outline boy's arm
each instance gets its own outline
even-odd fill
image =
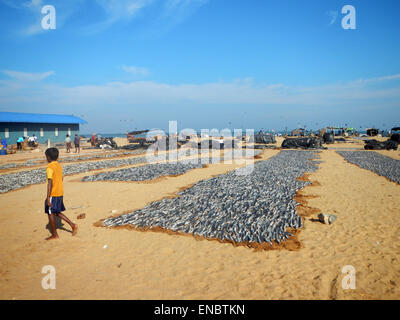
[[[48,183],[47,188],[47,192],[46,201],[48,206],[51,207],[50,196],[51,196],[52,184],[53,170],[50,168],[46,168],[46,176]]]
[[[50,208],[51,206],[50,198],[52,186],[52,179],[48,179],[47,191],[46,202],[47,200],[47,204]]]

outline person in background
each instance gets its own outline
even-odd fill
[[[31,147],[37,147],[37,145],[38,147],[37,138],[34,133],[31,137],[28,137],[28,145]]]
[[[80,138],[77,133],[76,135],[75,133],[74,141],[75,149],[75,153],[80,153]]]
[[[7,141],[4,137],[1,141],[1,144],[3,149],[7,149]]]
[[[23,137],[19,137],[17,140],[17,148],[18,150],[22,150],[22,143],[24,142],[24,138]]]
[[[91,145],[94,146],[95,146],[96,136],[95,138],[95,133],[92,133],[91,141]]]
[[[66,136],[65,142],[66,144],[66,152],[69,153],[70,153],[71,148],[72,144],[71,139],[68,133]]]

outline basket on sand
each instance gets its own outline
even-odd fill
[[[22,150],[27,151],[28,151],[35,149],[29,146],[27,141],[23,141],[25,142],[22,142]]]
[[[17,145],[15,144],[11,144],[13,145],[7,145],[7,154],[12,154],[16,153],[17,147]]]

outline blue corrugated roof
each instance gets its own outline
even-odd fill
[[[0,112],[0,122],[26,123],[54,123],[77,124],[86,124],[86,121],[78,117],[71,115],[47,114],[27,113],[5,112]]]

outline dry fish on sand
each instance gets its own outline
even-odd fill
[[[184,173],[192,169],[198,168],[202,168],[204,166],[200,163],[192,164],[193,163],[180,161],[176,163],[168,163],[150,164],[142,166],[124,169],[116,170],[115,171],[102,173],[90,176],[85,176],[81,181],[142,181],[155,179],[162,176],[177,175]]]
[[[297,203],[294,199],[297,191],[310,183],[296,180],[305,173],[316,170],[316,162],[309,159],[317,157],[315,152],[290,150],[281,152],[270,159],[256,162],[253,168],[245,174],[243,168],[232,171],[207,180],[201,181],[190,188],[178,193],[178,197],[172,199],[168,198],[154,202],[143,208],[130,213],[104,220],[102,225],[109,227],[128,225],[141,228],[148,228],[159,227],[179,232],[237,242],[279,242],[284,241],[292,235],[285,230],[292,228],[296,229],[302,227],[302,220],[296,213]]]
[[[400,183],[400,160],[394,159],[380,154],[373,151],[335,151],[339,154],[344,157],[347,161],[360,167],[369,170],[394,182]]]
[[[45,168],[40,168],[38,169],[30,170],[0,175],[0,193],[4,193],[16,189],[22,188],[28,185],[43,183],[46,181],[46,177]],[[146,157],[136,157],[134,158],[130,158],[113,160],[103,161],[96,161],[73,164],[63,166],[63,175],[69,175],[86,172],[94,170],[116,167],[121,166],[138,164],[146,162]]]
[[[158,161],[157,157],[148,157],[145,156],[141,157],[137,157],[117,159],[111,160],[97,161],[69,164],[63,166],[63,173],[65,176],[70,175],[87,172],[95,170],[118,167],[129,165],[132,165]],[[29,185],[43,183],[46,181],[45,169],[43,168],[36,169],[0,175],[0,194],[13,190],[19,189]],[[191,150],[188,149],[178,154],[178,159],[191,155]],[[165,158],[169,160],[169,155]]]
[[[114,157],[125,156],[144,153],[144,151],[136,150],[137,151],[123,152],[116,152],[105,154],[97,154],[77,156],[66,156],[58,159],[58,162],[72,162],[89,160],[96,159],[110,158]],[[35,166],[42,164],[47,161],[43,159],[35,159],[33,160],[29,160],[25,162],[21,163],[10,163],[0,166],[0,170],[14,168],[26,167]]]
[[[89,176],[85,176],[82,181],[139,181],[152,180],[162,176],[179,175],[196,168],[203,168],[204,164],[213,163],[222,163],[224,160],[224,156],[214,157],[207,156],[206,158],[196,158],[174,162],[150,164],[142,166],[117,170],[109,172],[101,173]],[[259,154],[261,152],[255,152],[255,154]]]

